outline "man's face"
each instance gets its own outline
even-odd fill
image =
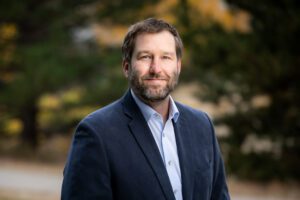
[[[175,39],[172,34],[167,31],[163,31],[159,33],[145,33],[137,36],[134,49],[130,63],[126,62],[123,63],[123,68],[125,76],[129,78],[130,85],[136,95],[147,101],[154,102],[164,100],[176,86],[180,72],[181,66],[181,60],[176,57]]]

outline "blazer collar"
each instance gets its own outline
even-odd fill
[[[152,135],[147,123],[138,107],[135,102],[130,92],[131,91],[127,91],[122,100],[124,112],[127,116],[131,119],[128,125],[131,133],[136,140],[138,144],[145,156],[148,162],[155,174],[158,181],[167,200],[175,200],[175,198],[169,178],[158,148]]]
[[[182,184],[182,191],[183,199],[185,200],[189,200],[193,199],[192,193],[193,195],[194,181],[194,171],[195,173],[193,155],[195,155],[191,144],[193,143],[192,138],[192,131],[190,128],[189,123],[191,123],[187,118],[185,115],[184,109],[183,109],[178,105],[177,105],[179,109],[180,115],[180,116],[177,123],[173,123],[174,127],[175,134],[177,146],[177,150],[180,164]]]
[[[147,123],[129,91],[124,95],[122,102],[124,111],[124,113],[131,119],[129,123],[129,127],[133,135],[148,161],[158,180],[165,195],[167,200],[175,200],[170,181],[162,159],[159,152],[158,148],[152,135]],[[192,138],[192,130],[190,130],[189,122],[184,109],[180,104],[177,104],[180,113],[180,117],[178,119],[176,123],[173,122],[177,146],[178,155],[180,164],[182,181],[182,192],[184,200],[190,200],[193,198],[194,178],[194,172],[195,172],[193,159],[194,151],[191,144],[193,143]]]

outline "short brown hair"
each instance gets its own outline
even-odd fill
[[[158,33],[164,31],[168,31],[174,36],[176,49],[176,54],[177,58],[182,58],[183,44],[178,32],[177,31],[173,26],[166,22],[162,20],[160,20],[153,18],[148,18],[148,19],[138,22],[130,27],[124,39],[122,47],[122,53],[123,61],[125,61],[130,62],[135,45],[135,43],[137,36],[143,33]]]

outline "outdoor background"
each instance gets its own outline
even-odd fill
[[[300,0],[165,0],[39,0],[0,0],[0,200],[8,200],[59,199],[63,168],[76,124],[87,114],[122,96],[127,88],[127,80],[122,76],[121,61],[121,43],[129,25],[137,21],[150,17],[162,18],[174,25],[179,30],[185,45],[182,73],[179,86],[173,95],[175,99],[196,108],[206,111],[212,118],[215,124],[228,175],[229,188],[233,200],[249,200],[253,199],[288,200],[300,199],[300,140],[299,136],[300,126],[300,47]]]

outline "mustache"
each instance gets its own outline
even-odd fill
[[[148,74],[142,77],[143,80],[151,79],[154,79],[165,80],[169,78],[170,77],[159,74]]]

